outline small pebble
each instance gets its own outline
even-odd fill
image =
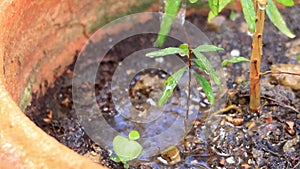
[[[230,156],[232,157],[228,157],[226,160],[227,163],[230,164],[234,164],[235,162],[235,161],[234,157]]]
[[[230,53],[231,56],[234,57],[240,56],[240,51],[237,49],[233,49]]]

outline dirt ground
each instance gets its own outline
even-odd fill
[[[248,71],[246,62],[227,66],[224,75],[227,80],[228,91],[223,98],[223,107],[234,105],[238,106],[239,111],[235,108],[222,112],[215,112],[201,117],[208,117],[195,120],[194,125],[187,138],[187,149],[183,149],[184,145],[177,145],[181,153],[181,161],[174,166],[164,165],[155,157],[148,161],[139,161],[134,168],[245,168],[279,168],[300,168],[300,91],[279,85],[275,80],[266,76],[262,81],[262,111],[255,114],[248,112],[249,94]],[[62,76],[57,79],[53,88],[49,88],[44,96],[38,97],[34,93],[31,104],[26,108],[25,114],[47,133],[55,138],[60,142],[76,152],[86,156],[97,162],[114,169],[123,168],[122,164],[113,162],[109,158],[110,152],[102,148],[91,140],[79,123],[73,108],[72,95],[72,79],[74,64],[71,64]],[[242,14],[237,13],[234,21],[229,19],[230,11],[225,11],[220,15],[221,21],[220,26],[213,28],[205,23],[207,17],[196,14],[189,15],[186,19],[200,28],[209,38],[214,45],[224,48],[219,54],[222,60],[230,58],[237,53],[241,56],[249,57],[251,50],[251,38],[248,34]],[[111,80],[111,76],[120,61],[132,52],[137,50],[151,47],[156,35],[148,34],[129,38],[114,46],[107,55],[108,59],[99,66],[95,87],[96,97],[103,116],[107,119],[113,118],[118,114],[111,100],[111,92],[108,86]],[[281,11],[288,25],[296,35],[296,39],[290,39],[281,33],[266,19],[263,41],[264,45],[263,49],[264,55],[262,63],[262,71],[270,70],[270,66],[281,63],[292,64],[300,64],[290,51],[300,51],[300,47],[291,43],[300,40],[300,26],[299,21],[300,5]],[[166,45],[177,46],[178,42],[169,41]],[[204,98],[199,102],[205,103]]]

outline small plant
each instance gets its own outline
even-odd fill
[[[188,128],[188,119],[190,102],[191,88],[191,78],[192,72],[191,70],[192,66],[196,66],[206,72],[210,77],[210,79],[222,89],[221,83],[213,67],[209,61],[202,53],[205,52],[213,52],[218,51],[224,49],[211,45],[201,45],[191,50],[188,44],[183,44],[178,47],[171,47],[156,51],[152,52],[146,54],[147,57],[157,57],[164,56],[172,54],[178,54],[184,57],[185,55],[188,59],[188,64],[178,70],[169,77],[167,79],[165,82],[165,88],[161,97],[158,102],[158,105],[162,106],[165,102],[172,94],[174,89],[177,85],[182,77],[184,73],[188,71],[188,85],[187,104],[187,108],[184,121],[184,126],[185,136],[186,136]],[[193,73],[202,87],[211,105],[215,101],[211,84],[203,75],[197,73]],[[186,137],[184,137],[185,142],[186,141]],[[196,57],[191,57],[194,55]]]
[[[253,112],[257,112],[260,107],[260,78],[263,73],[260,72],[260,67],[261,59],[263,55],[262,50],[262,44],[264,26],[265,14],[266,12],[272,22],[282,33],[291,38],[294,38],[295,36],[289,29],[286,24],[273,1],[274,0],[241,0],[242,9],[244,14],[244,17],[249,27],[250,32],[253,33],[252,48],[252,52],[250,60],[250,110]],[[161,26],[158,37],[154,44],[156,46],[162,46],[171,28],[174,19],[180,7],[182,0],[166,0],[165,7],[165,13],[162,21]],[[233,2],[233,0],[207,0],[210,8],[208,19],[209,22],[223,10],[229,3]],[[242,61],[247,61],[246,58],[240,57],[227,60],[221,64],[225,65],[229,62],[235,63]],[[285,6],[294,6],[294,1],[292,0],[276,0]],[[194,3],[197,1],[195,0],[189,0],[189,2]]]
[[[204,71],[209,74],[212,80],[221,88],[221,83],[213,67],[209,61],[201,52],[211,52],[218,51],[224,49],[211,45],[201,45],[194,49],[189,48],[188,44],[183,44],[178,47],[171,47],[156,51],[152,52],[146,54],[147,57],[157,57],[164,56],[172,54],[178,54],[182,56],[186,56],[188,59],[188,65],[181,68],[170,76],[165,82],[165,88],[161,97],[158,102],[158,105],[163,105],[166,100],[170,97],[175,87],[176,87],[184,73],[187,71],[191,72],[190,70],[192,66],[196,66]],[[209,81],[204,78],[201,74],[193,73],[199,82],[203,89],[210,103],[213,104],[214,102],[214,97],[211,85]],[[194,54],[195,58],[192,57],[192,54]],[[189,74],[189,79],[191,78]]]
[[[139,131],[133,130],[129,132],[128,138],[119,135],[115,136],[115,137],[113,141],[113,148],[116,155],[111,155],[110,157],[113,161],[118,162],[122,162],[124,166],[124,168],[128,169],[129,168],[128,161],[130,161],[137,158],[141,153],[143,148],[142,147],[136,140],[138,140],[140,137]]]

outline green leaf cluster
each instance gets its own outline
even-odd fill
[[[154,41],[154,46],[160,47],[164,44],[166,37],[170,31],[174,20],[182,2],[182,0],[166,0],[165,11],[163,19],[160,28],[159,34],[155,42]],[[266,12],[273,24],[283,33],[290,38],[294,38],[295,36],[290,30],[287,26],[285,22],[278,9],[272,0],[267,0],[268,4],[266,8]],[[255,26],[256,14],[254,9],[254,5],[252,0],[241,0],[242,10],[246,21],[249,27],[250,32],[255,33]],[[208,15],[208,20],[209,22],[221,12],[229,3],[233,3],[233,0],[208,0],[208,4],[210,8],[210,11]],[[294,0],[278,0],[276,1],[286,6],[294,6]],[[190,3],[194,3],[198,0],[189,0]]]
[[[147,57],[155,57],[166,56],[172,54],[178,54],[182,56],[186,56],[190,59],[192,53],[197,57],[193,59],[192,60],[194,65],[198,67],[209,74],[212,80],[215,83],[221,88],[221,83],[213,67],[209,61],[202,53],[205,52],[213,52],[218,51],[224,49],[211,45],[201,45],[194,49],[190,50],[188,45],[187,44],[183,44],[178,47],[171,47],[152,52],[146,54]],[[158,105],[163,105],[166,101],[172,94],[175,88],[184,74],[188,69],[188,66],[184,66],[175,72],[169,77],[167,79],[165,82],[165,88],[161,97],[158,102]],[[214,97],[212,88],[210,82],[208,81],[203,77],[199,74],[196,73],[194,74],[203,88],[206,95],[210,103],[213,104],[214,102]]]
[[[267,14],[270,19],[275,26],[283,33],[287,36],[291,38],[294,38],[295,36],[289,29],[286,24],[278,9],[274,3],[273,0],[267,0],[268,2],[266,9]],[[256,14],[254,9],[254,5],[252,0],[241,0],[242,9],[243,11],[244,17],[249,27],[250,32],[254,33],[255,31],[255,26]],[[208,0],[209,5],[210,9],[208,20],[209,22],[216,16],[231,2],[233,2],[233,0]],[[276,0],[280,3],[286,6],[293,6],[294,4],[293,0]]]
[[[113,147],[116,154],[109,157],[116,162],[121,162],[124,164],[124,168],[129,168],[129,166],[127,162],[134,159],[138,157],[142,151],[143,148],[142,147],[136,140],[140,138],[140,135],[138,131],[134,130],[131,130],[128,136],[129,138],[129,139],[125,137],[118,135],[114,138],[113,143]]]

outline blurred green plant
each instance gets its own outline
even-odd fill
[[[151,58],[165,56],[173,54],[178,54],[183,57],[185,56],[188,58],[189,62],[188,66],[184,66],[171,75],[165,82],[165,88],[161,97],[158,102],[158,105],[162,106],[165,102],[172,94],[174,89],[177,85],[182,77],[184,73],[191,69],[192,66],[196,66],[206,72],[211,78],[214,82],[216,84],[222,89],[221,83],[213,67],[209,61],[202,53],[205,52],[213,52],[218,51],[224,49],[211,45],[201,45],[194,49],[189,48],[188,44],[183,44],[178,47],[171,47],[151,52],[146,54],[146,56]],[[215,100],[214,97],[212,88],[210,82],[202,75],[198,73],[193,73],[202,87],[210,103],[213,104]],[[195,57],[191,57],[193,53]]]
[[[137,158],[141,153],[143,148],[142,147],[136,140],[138,140],[140,137],[139,131],[133,130],[129,132],[128,138],[118,135],[114,137],[113,144],[113,148],[116,155],[111,155],[110,158],[111,159],[116,162],[122,162],[124,166],[124,168],[128,169],[129,167],[128,161],[130,161]]]
[[[291,38],[294,38],[295,36],[289,29],[286,24],[278,9],[274,3],[273,0],[268,0],[267,2],[266,11],[268,16],[274,25],[283,33],[287,36]],[[255,8],[254,4],[252,0],[241,0],[242,9],[244,16],[245,19],[249,27],[250,32],[253,33],[255,32],[255,23],[256,17],[255,12]],[[209,22],[223,10],[229,3],[233,1],[234,0],[208,0],[209,4],[211,11],[210,9],[208,20]],[[294,6],[294,4],[293,0],[277,0],[277,3],[278,2],[285,6]]]
[[[250,110],[254,112],[258,111],[260,107],[260,75],[261,77],[260,67],[262,55],[262,44],[265,16],[266,12],[271,21],[282,33],[291,38],[294,38],[295,36],[290,30],[287,26],[284,20],[275,4],[272,0],[241,0],[242,10],[250,32],[253,33],[252,46],[252,51],[250,61]],[[174,19],[180,7],[182,0],[166,0],[165,11],[160,30],[159,34],[155,43],[153,44],[158,47],[163,45],[167,35],[171,28]],[[229,3],[233,3],[235,0],[208,0],[208,4],[210,9],[208,16],[208,20],[209,22],[221,12]],[[229,62],[234,63],[244,61],[247,59],[239,57],[240,58],[233,58],[229,60],[225,60],[221,65],[225,65]],[[276,0],[280,3],[285,6],[294,6],[294,0]],[[189,0],[189,2],[193,3],[197,1],[192,0]],[[198,59],[199,54],[195,53],[194,53]],[[200,67],[205,68],[203,65],[199,65]],[[211,75],[211,71],[207,73]],[[214,78],[213,76],[210,77]]]
[[[165,11],[161,25],[159,35],[153,45],[159,47],[163,45],[167,35],[171,28],[173,21],[174,20],[182,2],[182,0],[166,0],[165,5]],[[278,9],[272,0],[267,0],[268,5],[266,6],[266,10],[267,14],[274,25],[283,33],[290,38],[294,38],[295,36],[290,30],[287,26],[283,18]],[[255,32],[255,25],[256,17],[255,8],[254,4],[252,0],[241,0],[242,9],[244,16],[249,28],[250,32],[253,33]],[[233,3],[235,0],[208,0],[208,4],[210,8],[210,11],[208,17],[208,23],[221,12],[229,3]],[[276,0],[281,4],[289,7],[294,6],[294,0]],[[194,3],[198,0],[189,0],[190,3]],[[258,0],[254,0],[255,3]]]

